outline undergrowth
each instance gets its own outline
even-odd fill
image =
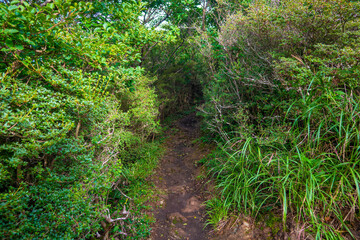
[[[211,157],[204,161],[216,181],[221,196],[208,202],[210,216],[209,223],[216,225],[231,214],[243,214],[250,215],[259,220],[259,216],[273,214],[281,217],[282,231],[294,234],[296,238],[335,239],[359,239],[360,177],[360,131],[360,95],[358,54],[360,46],[359,37],[359,3],[355,1],[336,0],[326,1],[317,0],[275,1],[256,0],[246,5],[244,1],[228,6],[219,6],[218,14],[225,20],[219,22],[219,31],[205,31],[198,40],[203,55],[209,64],[209,77],[202,81],[205,103],[199,107],[204,118],[204,127],[218,144],[218,149]]]
[[[300,102],[306,102],[303,114],[298,116],[293,122],[292,126],[280,137],[274,138],[275,133],[270,131],[269,135],[256,138],[238,139],[234,138],[218,149],[206,163],[211,173],[216,179],[221,197],[207,202],[207,206],[211,209],[209,223],[216,224],[234,210],[257,217],[265,213],[276,212],[282,212],[283,229],[285,230],[292,226],[305,224],[302,230],[312,234],[318,239],[341,239],[347,235],[355,238],[351,230],[356,226],[359,215],[359,205],[360,193],[359,189],[360,167],[359,127],[360,122],[358,97],[342,93],[328,92],[322,96],[327,100],[321,99],[308,92]],[[315,115],[321,115],[321,121],[313,121]],[[342,98],[341,102],[336,98]],[[305,234],[299,231],[299,235]],[[297,102],[292,105],[300,104]],[[327,126],[330,121],[331,125]]]
[[[121,190],[117,187],[110,193],[111,203],[113,206],[117,206],[122,209],[124,205],[130,213],[130,217],[124,221],[123,230],[119,227],[113,229],[112,236],[121,236],[125,239],[146,239],[150,233],[150,226],[155,220],[145,212],[151,210],[147,203],[153,201],[157,191],[154,187],[153,183],[149,182],[148,179],[152,174],[157,165],[158,161],[163,154],[163,150],[159,141],[144,144],[136,150],[139,157],[136,162],[130,164],[122,169],[122,176],[117,183],[122,184]]]

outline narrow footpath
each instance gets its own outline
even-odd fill
[[[153,181],[161,193],[157,202],[157,207],[154,214],[156,222],[153,226],[150,239],[153,240],[170,240],[175,239],[198,240],[204,240],[209,239],[209,235],[210,227],[205,227],[205,208],[203,204],[208,198],[208,194],[203,181],[196,178],[201,172],[200,168],[196,166],[196,163],[205,156],[209,150],[203,148],[195,141],[199,136],[199,123],[194,113],[176,122],[174,127],[171,131],[165,144],[166,151],[153,177]]]
[[[209,226],[205,227],[206,219],[206,210],[204,204],[205,201],[211,198],[215,191],[213,185],[207,181],[203,167],[197,165],[196,163],[212,151],[210,146],[204,146],[197,140],[200,136],[200,123],[195,114],[191,114],[174,123],[171,130],[167,132],[167,138],[164,144],[166,149],[165,153],[153,175],[151,180],[157,188],[159,193],[157,201],[152,203],[154,211],[153,213],[156,220],[153,226],[149,240],[247,240],[270,239],[289,239],[287,234],[279,231],[280,227],[277,227],[273,230],[262,222],[255,224],[253,219],[242,215],[232,216],[220,223],[216,231]]]

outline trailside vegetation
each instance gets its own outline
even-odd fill
[[[201,107],[206,129],[217,139],[220,148],[206,162],[220,189],[220,199],[210,200],[207,205],[211,208],[209,222],[216,225],[232,213],[244,213],[258,218],[270,213],[282,216],[283,231],[291,231],[296,238],[305,238],[311,235],[317,239],[358,239],[360,184],[359,102],[360,98],[359,72],[359,31],[360,25],[359,12],[360,6],[358,2],[341,0],[323,1],[319,0],[273,1],[256,0],[237,4],[219,1],[215,6],[213,15],[218,22],[217,29],[210,27],[198,37],[200,48],[209,66],[208,78],[202,82],[205,102]]]
[[[115,1],[86,2],[68,1],[15,1],[4,1],[0,3],[0,199],[0,236],[5,239],[80,239],[120,237],[136,235],[136,231],[131,231],[133,226],[145,226],[136,219],[127,194],[133,180],[134,174],[130,169],[140,169],[135,165],[140,163],[152,169],[160,152],[156,144],[146,143],[146,139],[158,132],[158,102],[152,86],[154,79],[147,77],[139,65],[142,47],[158,38],[158,34],[144,27],[139,20],[144,4],[134,1],[119,2]],[[148,229],[140,233],[136,238],[148,235]],[[142,172],[139,182],[149,174]]]

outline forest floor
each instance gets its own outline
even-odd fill
[[[177,239],[194,240],[202,240],[209,239],[218,240],[222,239],[232,240],[269,239],[270,233],[270,229],[266,228],[261,230],[253,225],[251,220],[246,218],[242,218],[238,216],[230,218],[220,224],[220,228],[215,231],[209,226],[206,226],[206,211],[204,202],[212,198],[215,192],[214,185],[206,177],[204,167],[196,163],[212,151],[213,146],[203,144],[199,141],[200,133],[199,121],[194,113],[182,118],[174,123],[170,130],[165,134],[167,138],[164,144],[165,152],[151,180],[155,185],[159,193],[156,201],[151,204],[154,210],[149,214],[153,214],[155,220],[149,240],[173,240]]]

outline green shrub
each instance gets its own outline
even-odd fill
[[[0,55],[2,60],[0,66],[0,235],[9,239],[61,239],[90,238],[101,232],[106,239],[111,229],[123,222],[112,222],[106,230],[101,222],[107,221],[107,212],[119,210],[114,218],[121,217],[122,206],[112,206],[108,199],[109,192],[113,191],[114,184],[122,178],[123,161],[135,162],[140,156],[138,152],[128,158],[121,159],[130,152],[139,139],[146,140],[148,136],[157,132],[157,99],[151,85],[154,80],[145,76],[142,69],[137,66],[140,59],[140,50],[143,45],[154,40],[157,36],[141,25],[138,19],[142,5],[135,2],[120,3],[108,2],[91,3],[57,0],[49,2],[27,1],[13,1],[9,3],[0,2]]]
[[[358,37],[358,30],[359,18],[356,13],[360,5],[356,2],[337,0],[328,2],[300,0],[301,1],[282,1],[278,3],[269,3],[265,1],[256,1],[243,10],[229,14],[217,33],[210,32],[200,40],[203,52],[209,63],[209,78],[203,81],[205,103],[202,107],[209,129],[221,135],[226,142],[232,137],[238,137],[237,128],[239,122],[236,118],[234,112],[243,112],[245,118],[242,122],[254,127],[254,135],[259,131],[258,126],[267,127],[280,122],[292,102],[301,97],[301,92],[309,88],[321,90],[327,88],[342,90],[353,90],[357,93],[359,85],[357,80],[359,71],[356,58],[359,46]]]

